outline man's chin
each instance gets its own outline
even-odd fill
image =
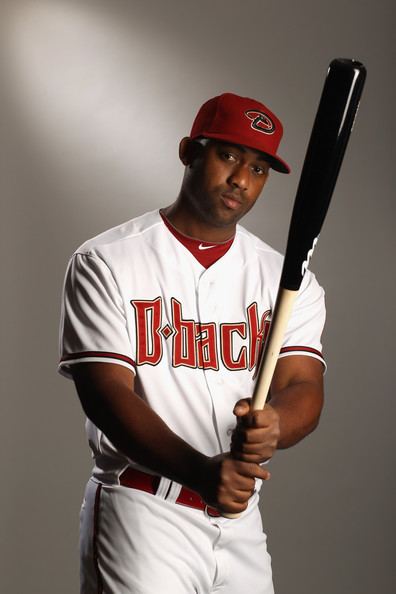
[[[236,210],[227,208],[222,202],[217,208],[213,208],[206,210],[201,209],[199,216],[204,223],[214,228],[219,228],[226,229],[224,228],[234,227],[245,214],[246,214],[244,210],[243,213],[240,209]]]
[[[217,215],[217,219],[219,222],[219,226],[223,226],[225,227],[230,226],[234,226],[242,219],[246,212],[239,210],[238,211],[232,210],[226,210],[222,209],[222,211]]]

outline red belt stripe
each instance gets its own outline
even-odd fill
[[[133,468],[127,468],[120,476],[119,481],[121,486],[137,489],[155,495],[157,492],[161,477],[149,474]],[[211,507],[206,504],[199,494],[185,487],[182,487],[175,503],[203,511],[207,511],[208,515],[216,517],[220,517],[220,514],[216,509]],[[169,494],[170,490],[169,487],[167,495]]]

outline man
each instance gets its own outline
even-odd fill
[[[280,255],[236,223],[254,206],[272,169],[288,174],[289,168],[276,152],[283,132],[281,122],[266,106],[251,99],[227,93],[206,102],[199,111],[189,136],[180,142],[180,158],[186,169],[177,201],[164,209],[148,213],[86,242],[73,256],[66,275],[61,327],[61,372],[73,378],[87,419],[87,434],[95,461],[92,477],[88,483],[81,514],[81,592],[114,594],[193,593],[206,594],[210,592],[272,594],[271,566],[257,504],[261,484],[271,476],[265,465],[277,448],[290,447],[316,428],[323,402],[323,364],[320,337],[324,321],[323,292],[310,272],[306,275],[292,316],[271,387],[271,400],[262,411],[250,412],[247,398],[251,395],[260,347],[267,333],[283,263]],[[228,519],[227,514],[240,514],[239,519]]]

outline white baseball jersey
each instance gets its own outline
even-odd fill
[[[252,395],[260,341],[267,333],[279,283],[283,257],[239,224],[232,245],[225,255],[206,270],[169,230],[157,209],[103,233],[82,245],[71,258],[66,276],[62,310],[60,347],[61,351],[60,372],[69,377],[72,364],[93,361],[108,362],[126,366],[136,374],[135,390],[159,415],[172,430],[199,451],[210,456],[229,450],[231,433],[235,425],[234,406],[237,400]],[[302,354],[322,360],[320,339],[325,317],[324,293],[309,270],[305,276],[291,316],[280,356]],[[95,460],[94,476],[101,482],[117,484],[118,476],[132,461],[114,447],[106,437],[91,421],[87,421],[87,433]]]

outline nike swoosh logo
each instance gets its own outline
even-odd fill
[[[198,247],[199,250],[205,250],[210,249],[216,246],[214,245],[205,246],[201,243]]]

